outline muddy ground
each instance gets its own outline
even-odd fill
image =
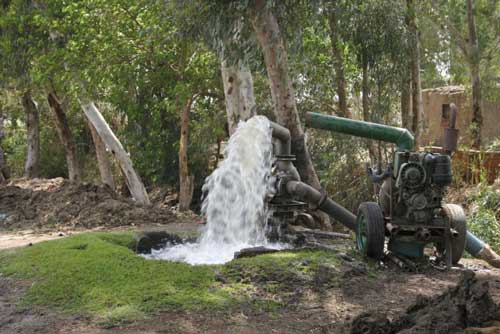
[[[130,199],[119,195],[107,187],[91,184],[83,184],[75,185],[61,178],[48,180],[39,179],[29,180],[21,179],[12,181],[6,185],[0,186],[0,231],[35,230],[39,232],[59,230],[67,230],[71,231],[96,228],[107,229],[115,227],[166,224],[177,222],[188,221],[190,217],[181,217],[174,215],[170,207],[164,204],[168,199],[168,193],[155,190],[152,207],[139,206]]]
[[[500,333],[500,329],[493,319],[498,319],[496,306],[500,301],[500,274],[495,270],[480,266],[472,261],[466,261],[466,266],[475,270],[454,269],[448,272],[432,270],[420,274],[402,272],[395,268],[381,270],[375,279],[348,265],[338,275],[342,275],[343,282],[339,287],[330,288],[318,282],[322,298],[290,303],[285,309],[271,312],[260,311],[244,306],[238,309],[225,312],[161,312],[145,320],[136,322],[123,327],[108,329],[100,328],[84,317],[66,315],[43,308],[20,309],[16,304],[29,286],[29,282],[16,282],[0,276],[0,334],[25,333],[119,334],[212,333],[351,333],[355,334],[366,333]],[[471,275],[476,282],[472,293],[456,289],[459,283]],[[297,290],[303,288],[291,282],[291,288]],[[466,304],[473,304],[468,313]],[[479,315],[488,316],[482,319]]]
[[[21,309],[18,304],[31,282],[15,281],[0,275],[0,334],[25,333],[81,333],[86,334],[151,333],[357,333],[500,333],[498,309],[500,302],[500,271],[478,260],[465,259],[462,266],[448,271],[425,265],[418,273],[405,272],[390,262],[370,265],[346,255],[339,269],[332,271],[327,267],[318,269],[313,282],[306,286],[299,280],[289,280],[289,295],[301,295],[300,299],[290,298],[287,307],[271,312],[261,311],[245,306],[226,312],[161,312],[145,320],[119,328],[101,329],[84,317],[67,315],[43,308]],[[0,244],[4,247],[25,246],[31,242],[63,237],[70,234],[97,228],[106,230],[129,229],[165,229],[171,232],[193,232],[199,228],[197,216],[177,217],[166,205],[156,205],[152,208],[143,208],[105,188],[92,185],[73,186],[62,180],[36,181],[0,186],[0,212],[8,215],[0,223]],[[352,240],[339,239],[332,242],[339,250],[351,247]]]

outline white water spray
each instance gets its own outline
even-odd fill
[[[265,236],[265,229],[267,214],[265,199],[266,195],[273,191],[273,178],[271,174],[271,167],[273,162],[272,147],[272,130],[268,119],[262,116],[255,116],[245,122],[240,122],[235,132],[231,137],[225,150],[225,158],[217,169],[207,178],[203,187],[203,191],[206,195],[202,205],[202,213],[206,216],[207,224],[197,243],[183,244],[165,248],[157,251],[153,250],[151,255],[147,255],[148,258],[169,260],[186,262],[192,264],[211,264],[224,263],[233,259],[234,253],[244,248],[260,246],[280,248],[279,244],[269,245]]]

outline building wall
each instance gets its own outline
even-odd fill
[[[431,89],[422,90],[423,105],[424,113],[423,122],[422,145],[442,146],[443,130],[442,124],[443,120],[443,104],[455,103],[459,109],[457,119],[456,128],[459,129],[459,144],[471,145],[470,126],[472,119],[472,111],[470,98],[463,86],[449,86]],[[483,114],[482,140],[484,145],[487,145],[496,139],[500,137],[500,105],[485,101],[482,108]]]

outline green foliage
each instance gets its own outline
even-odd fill
[[[198,189],[210,170],[210,155],[217,142],[226,137],[224,103],[220,73],[220,60],[242,60],[253,72],[258,113],[274,118],[266,71],[250,19],[255,1],[208,1],[90,0],[72,1],[56,0],[43,2],[20,0],[10,0],[0,6],[1,112],[11,123],[7,125],[7,137],[3,143],[14,176],[21,175],[26,151],[23,113],[18,96],[29,89],[42,110],[42,177],[66,176],[64,155],[50,118],[45,100],[48,91],[56,91],[64,105],[87,178],[98,176],[94,161],[92,145],[77,98],[88,98],[94,100],[128,151],[143,180],[148,184],[177,184],[180,113],[189,97],[196,97],[191,112],[188,154],[189,167]],[[368,65],[370,119],[376,122],[399,125],[401,78],[408,76],[409,40],[407,21],[407,4],[405,0],[284,1],[268,0],[266,4],[276,17],[284,36],[300,115],[311,110],[335,115],[337,98],[329,21],[331,11],[336,9],[340,49],[344,56],[344,71],[350,110],[354,118],[361,119],[360,93],[363,64]],[[467,36],[465,1],[415,1],[417,23],[420,33],[423,88],[446,84],[469,83],[468,63],[457,43],[457,35]],[[369,197],[369,187],[358,172],[366,159],[365,142],[316,134],[311,142],[315,164],[328,192],[341,196],[338,189],[351,189],[358,194],[339,200],[353,208],[361,197]],[[499,44],[500,28],[500,8],[497,1],[477,0],[475,13],[480,47],[482,87],[483,97],[492,100],[500,99],[497,87],[500,70]],[[3,95],[10,95],[8,103],[4,103]],[[354,178],[348,171],[355,171]]]
[[[479,190],[471,199],[471,210],[467,226],[470,231],[476,235],[482,240],[490,245],[496,252],[500,252],[500,240],[498,237],[500,234],[500,191],[494,186],[481,185]]]
[[[102,1],[88,0],[73,2],[56,0],[43,5],[19,0],[15,0],[2,7],[0,52],[8,62],[2,62],[2,75],[20,92],[36,86],[35,99],[44,102],[47,91],[55,91],[63,101],[82,162],[88,159],[90,140],[77,98],[89,98],[97,101],[107,119],[112,125],[126,147],[146,183],[177,183],[179,129],[180,113],[189,97],[196,96],[191,124],[193,130],[190,151],[196,158],[191,163],[198,182],[207,174],[209,157],[195,154],[200,151],[209,151],[210,146],[216,144],[224,127],[220,121],[222,112],[218,58],[198,41],[199,32],[190,33],[194,14],[170,2],[130,1]],[[42,128],[42,176],[65,175],[63,161],[52,157],[61,157],[55,134]],[[5,85],[7,92],[12,88]]]
[[[12,175],[13,176],[22,176],[24,169],[24,163],[26,156],[27,149],[26,136],[26,131],[24,127],[22,128],[18,125],[14,127],[11,122],[7,122],[5,129],[6,135],[5,139],[2,142],[2,147],[4,150],[6,160]],[[15,119],[14,122],[18,122]]]
[[[315,130],[314,137],[309,140],[310,150],[324,188],[333,199],[350,210],[356,212],[359,205],[362,202],[371,200],[373,196],[372,186],[366,174],[364,165],[369,159],[365,150],[366,144],[366,140],[340,134],[322,133]]]
[[[421,23],[419,27],[422,33],[421,38],[423,53],[423,88],[445,83],[460,84],[470,84],[469,60],[461,46],[462,42],[467,43],[468,39],[467,9],[466,2],[461,0],[441,0],[430,2],[420,2],[420,15]],[[498,1],[482,0],[474,1],[475,10],[474,14],[479,45],[479,53],[482,95],[486,100],[495,101],[500,100],[500,95],[496,86],[500,72],[500,57],[498,57],[500,32],[500,8]]]

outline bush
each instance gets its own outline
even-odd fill
[[[364,164],[370,160],[366,148],[367,141],[359,138],[347,136],[339,134],[315,131],[311,131],[311,136],[308,141],[312,159],[317,172],[323,187],[331,198],[348,209],[355,212],[361,202],[370,201],[374,199],[371,183],[366,175]]]
[[[494,186],[487,186],[481,185],[478,192],[471,198],[471,207],[468,224],[468,229],[482,240],[490,245],[495,251],[500,252],[500,189],[498,189]]]

